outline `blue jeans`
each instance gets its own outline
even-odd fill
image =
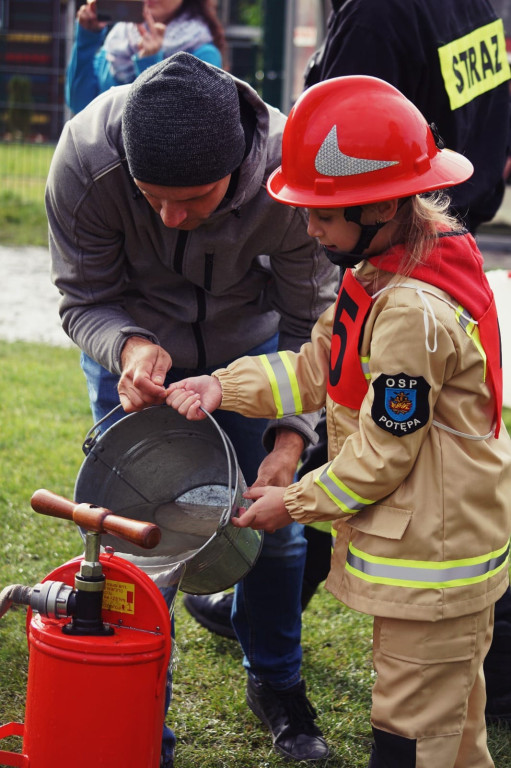
[[[306,552],[306,540],[303,533],[303,525],[294,522],[272,534],[264,534],[262,552],[251,572],[235,586],[232,622],[244,653],[243,665],[253,678],[270,683],[271,687],[284,689],[299,681],[302,655],[301,648],[301,591]],[[267,454],[261,442],[267,423],[266,419],[249,419],[232,412],[215,411],[214,418],[232,441],[241,471],[248,485],[255,481],[260,463]],[[107,371],[82,352],[81,364],[86,377],[93,416],[95,423],[119,404],[117,389],[118,376]],[[170,369],[166,384],[192,375],[209,374],[220,365],[203,370]],[[277,350],[278,337],[275,336],[247,353],[253,355],[267,353]],[[124,415],[120,409],[98,429],[102,431]]]
[[[301,592],[307,545],[301,524],[294,522],[272,534],[264,534],[261,553],[254,567],[235,587],[232,617],[232,623],[244,653],[243,664],[249,674],[256,679],[267,682],[276,688],[287,688],[299,681],[302,655],[301,648]],[[255,481],[259,465],[267,454],[262,443],[262,436],[267,424],[266,420],[245,418],[235,413],[217,410],[214,414],[216,420],[232,441],[241,471],[249,487]],[[261,354],[271,350],[263,349],[250,354]]]

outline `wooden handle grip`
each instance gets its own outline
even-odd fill
[[[99,533],[109,533],[130,542],[147,549],[151,549],[158,545],[161,538],[161,531],[157,525],[116,515],[106,508],[84,503],[78,504],[66,498],[44,489],[39,489],[32,494],[31,505],[36,512],[50,516],[73,521],[82,528]]]
[[[76,506],[74,502],[45,489],[39,489],[32,494],[31,505],[36,512],[50,516],[69,520],[73,521],[73,513]]]

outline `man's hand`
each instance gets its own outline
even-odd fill
[[[171,356],[161,347],[144,338],[132,336],[128,338],[122,350],[121,357],[122,372],[118,386],[118,391],[123,409],[127,413],[141,410],[146,407],[163,403],[167,394],[164,385],[165,377],[172,364]]]
[[[304,448],[304,439],[296,432],[286,428],[278,428],[276,434],[274,448],[264,459],[260,465],[257,478],[251,487],[276,486],[286,487],[293,482],[299,460]]]
[[[166,403],[190,420],[203,420],[207,415],[200,409],[200,405],[209,412],[214,411],[221,404],[222,392],[220,382],[214,377],[204,375],[196,377],[191,377],[172,384],[168,388],[166,392]]]
[[[240,517],[232,517],[230,522],[237,528],[251,527],[255,530],[262,530],[268,533],[273,533],[277,530],[291,523],[292,519],[285,507],[283,499],[286,488],[271,486],[255,488],[253,487],[243,494],[244,498],[253,499],[254,503],[246,510],[240,508]]]

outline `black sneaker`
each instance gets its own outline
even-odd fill
[[[328,758],[329,748],[320,730],[314,723],[317,714],[307,698],[305,691],[305,681],[301,681],[290,688],[282,691],[272,689],[269,685],[255,681],[249,677],[247,683],[246,698],[248,706],[257,717],[268,727],[272,734],[274,748],[288,759],[313,761]]]
[[[231,611],[233,599],[233,593],[225,593],[221,592],[210,595],[196,595],[186,594],[183,599],[183,603],[187,610],[196,620],[200,624],[209,630],[221,636],[234,639],[236,638],[231,621]]]

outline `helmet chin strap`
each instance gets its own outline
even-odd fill
[[[364,257],[360,255],[353,255],[352,253],[333,250],[324,247],[323,249],[327,258],[329,259],[331,263],[344,269],[351,268],[357,265]]]
[[[344,269],[354,267],[365,258],[362,254],[368,247],[377,233],[387,222],[378,222],[372,225],[365,225],[361,223],[362,206],[352,206],[344,209],[344,216],[346,221],[355,223],[360,227],[361,231],[358,241],[355,246],[350,252],[340,251],[335,251],[325,248],[325,252],[329,260],[336,265]]]
[[[344,216],[346,221],[355,223],[360,227],[361,231],[358,241],[353,249],[352,248],[351,254],[356,255],[361,255],[370,245],[373,239],[378,232],[387,222],[377,222],[373,224],[366,225],[361,223],[362,209],[362,205],[349,207],[344,210]]]
[[[373,239],[380,229],[388,223],[387,221],[379,221],[371,225],[366,225],[361,223],[361,218],[363,207],[360,205],[356,206],[351,206],[344,209],[344,216],[346,221],[355,223],[360,227],[361,231],[358,241],[353,249],[349,252],[343,251],[337,251],[325,248],[325,253],[327,257],[332,263],[345,269],[354,267],[362,260],[370,257],[363,255],[364,251],[369,247]],[[412,198],[404,197],[398,202],[397,211]]]

